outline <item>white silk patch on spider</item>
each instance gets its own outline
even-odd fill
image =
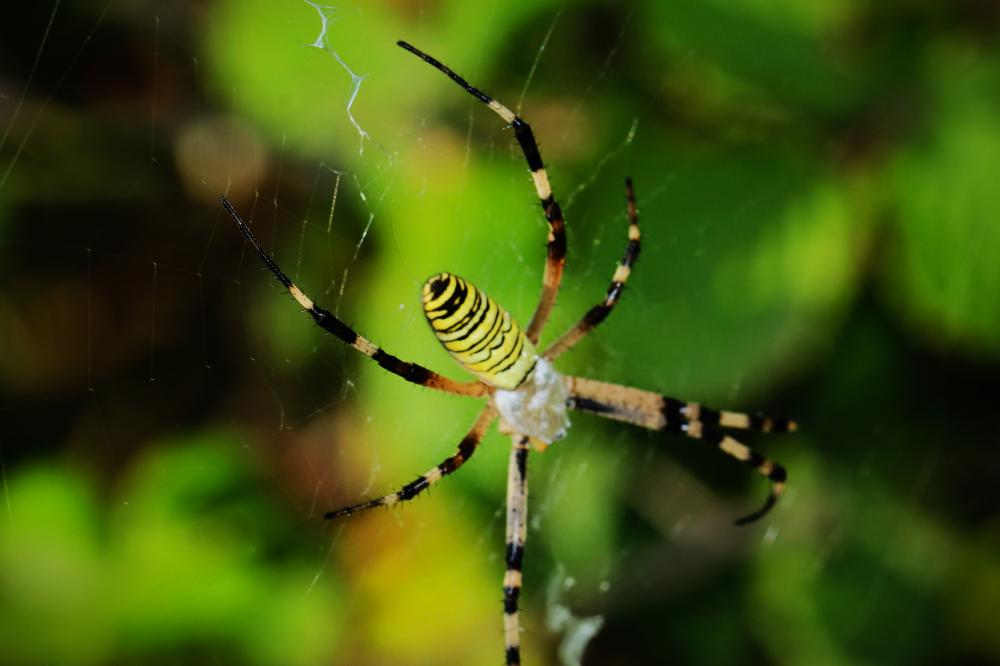
[[[539,357],[532,372],[516,390],[498,389],[494,395],[495,404],[503,419],[513,431],[534,437],[548,444],[564,437],[570,425],[567,403],[570,396],[563,378],[548,361]]]

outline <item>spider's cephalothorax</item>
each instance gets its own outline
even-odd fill
[[[437,338],[456,361],[486,384],[496,388],[494,402],[504,422],[504,431],[527,435],[546,445],[564,436],[569,425],[567,410],[569,395],[563,378],[548,361],[538,356],[533,345],[510,314],[473,284],[451,273],[441,273],[430,278],[423,287],[423,306],[428,322]]]
[[[426,368],[389,354],[306,296],[262,248],[247,225],[224,197],[222,203],[265,265],[318,325],[392,373],[418,385],[454,394],[486,399],[486,404],[453,455],[393,493],[324,514],[329,519],[410,500],[462,466],[472,456],[492,422],[501,417],[501,431],[511,434],[512,444],[508,472],[504,596],[505,661],[508,666],[520,664],[520,628],[518,610],[527,519],[527,461],[530,445],[548,444],[564,435],[568,426],[567,408],[576,409],[656,431],[681,434],[712,446],[752,468],[771,482],[771,490],[763,507],[735,522],[743,525],[759,519],[772,508],[785,487],[785,469],[723,431],[732,429],[765,432],[791,432],[797,429],[794,421],[718,410],[641,389],[584,378],[559,375],[551,363],[607,318],[618,302],[640,250],[638,215],[631,180],[626,180],[628,243],[604,297],[587,311],[579,321],[538,354],[535,345],[553,307],[562,278],[566,249],[565,225],[531,129],[525,121],[434,58],[404,42],[398,44],[436,68],[495,112],[511,127],[523,153],[549,229],[547,254],[540,299],[526,330],[522,331],[510,315],[471,283],[445,272],[428,279],[423,290],[424,310],[435,336],[461,365],[477,377],[477,382],[456,382]]]

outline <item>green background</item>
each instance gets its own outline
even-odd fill
[[[502,660],[501,591],[507,439],[492,431],[471,463],[414,503],[330,524],[322,512],[398,487],[450,454],[478,411],[477,401],[434,393],[401,381],[315,328],[251,253],[216,201],[225,192],[304,291],[394,354],[463,379],[423,323],[418,290],[427,276],[444,269],[468,277],[526,323],[540,288],[546,230],[520,152],[501,119],[394,43],[403,37],[443,60],[532,122],[568,222],[569,250],[564,287],[543,341],[553,339],[602,295],[625,243],[623,179],[635,179],[643,232],[643,252],[620,304],[607,322],[558,363],[561,370],[729,408],[793,416],[802,426],[798,435],[743,437],[789,469],[789,490],[774,512],[750,528],[730,524],[762,502],[767,484],[741,465],[695,442],[576,414],[569,437],[529,461],[531,498],[522,619],[525,663],[575,663],[588,631],[603,623],[582,657],[585,664],[948,664],[1000,662],[1000,523],[998,517],[1000,354],[1000,9],[983,2],[672,0],[637,2],[373,2],[320,10],[301,1],[109,2],[66,0],[9,7],[0,28],[0,557],[0,664],[496,664]]]

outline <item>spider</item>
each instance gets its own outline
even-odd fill
[[[512,444],[507,478],[505,572],[503,580],[505,659],[507,665],[520,664],[520,629],[518,611],[527,523],[527,460],[530,448],[540,451],[565,435],[569,426],[568,410],[579,410],[658,431],[674,432],[708,443],[752,467],[772,483],[763,507],[735,521],[740,526],[765,516],[782,493],[786,479],[784,468],[721,431],[725,428],[772,432],[794,432],[798,426],[791,420],[714,409],[636,388],[558,373],[551,363],[607,318],[619,300],[640,251],[638,212],[631,178],[625,181],[628,243],[603,299],[588,310],[580,321],[539,353],[535,347],[555,302],[563,274],[566,251],[565,221],[555,198],[538,147],[528,123],[436,59],[402,40],[398,45],[433,66],[494,111],[512,128],[525,158],[548,226],[548,243],[540,299],[526,329],[522,330],[510,314],[473,284],[447,271],[428,278],[422,289],[423,308],[433,334],[458,363],[478,378],[472,382],[458,382],[388,353],[316,303],[300,290],[263,249],[252,232],[225,196],[220,201],[265,265],[319,326],[379,364],[384,369],[418,385],[445,392],[485,400],[485,405],[454,454],[396,492],[325,513],[328,520],[410,500],[456,470],[471,459],[489,426],[499,417],[500,431],[511,436]]]

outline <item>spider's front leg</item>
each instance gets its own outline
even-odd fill
[[[566,382],[570,395],[570,406],[574,409],[591,412],[603,417],[634,424],[652,430],[675,432],[713,444],[720,450],[752,467],[771,482],[771,491],[761,509],[735,521],[739,526],[758,520],[773,507],[784,490],[787,474],[783,467],[730,436],[721,432],[719,428],[747,429],[763,432],[796,432],[797,422],[786,419],[711,409],[694,402],[687,402],[636,388],[578,377],[567,377]]]
[[[505,557],[506,569],[503,582],[504,606],[505,663],[509,666],[520,664],[520,629],[518,604],[522,585],[522,570],[527,528],[527,506],[528,492],[526,475],[528,454],[530,449],[530,437],[513,433],[511,454],[509,460],[506,502],[506,534]]]
[[[410,500],[448,475],[454,472],[470,459],[480,443],[486,431],[498,414],[491,400],[477,418],[472,428],[461,441],[455,453],[421,476],[404,486],[398,491],[357,504],[328,512],[324,515],[324,519],[333,519],[358,513],[381,506],[390,506],[400,502]]]
[[[784,490],[787,474],[783,467],[730,436],[722,433],[718,429],[698,421],[691,421],[681,425],[679,430],[689,437],[702,440],[715,445],[720,450],[752,467],[771,482],[771,490],[763,506],[756,511],[735,520],[735,525],[744,525],[757,521],[769,512],[774,506]]]

